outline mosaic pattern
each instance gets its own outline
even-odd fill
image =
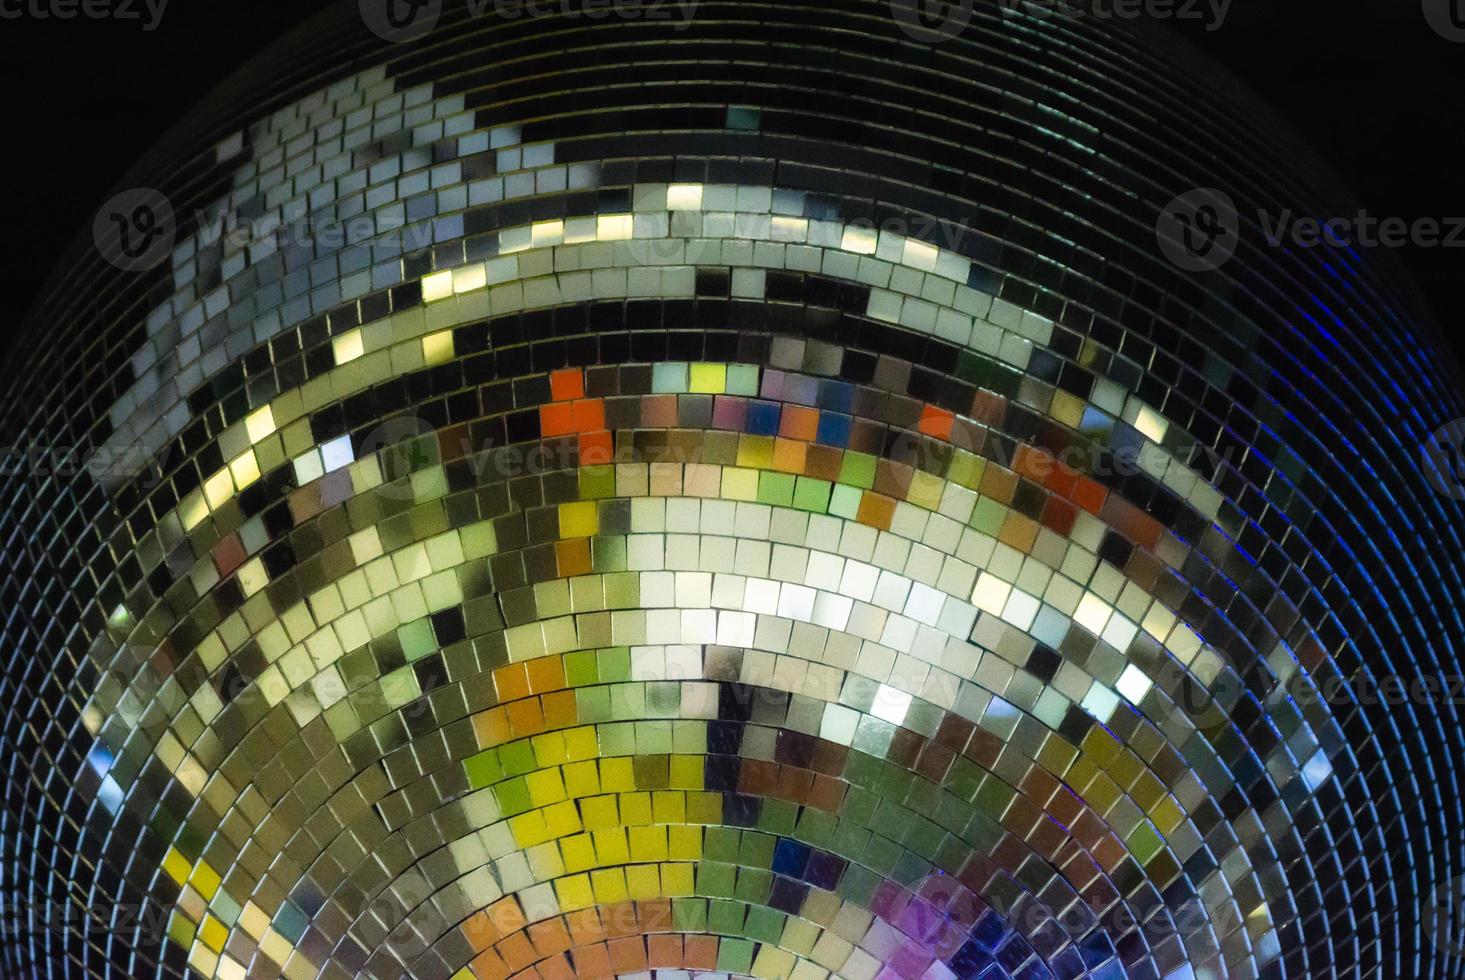
[[[914,43],[874,0],[702,3],[682,31],[639,17],[446,15],[414,44],[381,44],[347,4],[290,39],[194,120],[194,137],[141,164],[137,178],[167,194],[183,225],[163,266],[125,275],[82,253],[46,288],[31,327],[49,340],[13,363],[1,418],[13,445],[67,446],[109,465],[7,478],[0,506],[7,565],[3,845],[7,975],[705,980],[982,980],[1463,975],[1459,957],[1428,928],[1433,890],[1462,873],[1461,728],[1452,699],[1369,700],[1370,683],[1448,676],[1459,659],[1462,555],[1458,504],[1428,492],[1406,449],[1463,409],[1457,386],[1379,270],[1243,246],[1226,270],[1196,278],[1165,265],[1152,238],[1157,211],[1181,189],[1215,184],[1256,203],[1310,203],[1319,182],[1258,140],[1247,108],[1217,101],[1212,83],[1115,22],[1029,20],[980,5],[965,34],[936,48]]]

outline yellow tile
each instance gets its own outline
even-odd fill
[[[252,445],[259,442],[275,432],[275,426],[271,405],[266,405],[246,417],[246,431]]]
[[[453,358],[454,354],[452,330],[444,330],[423,337],[421,342],[424,362],[428,366],[447,362]]]
[[[561,766],[566,760],[564,737],[562,732],[551,732],[531,738],[531,743],[537,765],[543,768]]]
[[[662,894],[667,897],[679,897],[693,895],[694,887],[694,870],[693,865],[686,863],[670,863],[661,865],[660,871],[661,875]]]
[[[625,830],[619,826],[595,831],[593,835],[597,854],[597,864],[601,866],[625,864],[631,859]]]
[[[562,538],[575,538],[595,536],[598,532],[598,518],[597,507],[594,501],[577,502],[561,504],[559,509],[560,533]]]
[[[221,882],[220,875],[205,861],[201,860],[195,867],[191,879],[191,885],[207,900],[212,900],[218,889]]]
[[[695,861],[701,859],[703,834],[701,827],[684,824],[673,824],[668,829],[668,851],[671,858],[681,861]]]
[[[686,794],[680,791],[661,791],[653,794],[654,807],[654,820],[659,823],[674,824],[686,822]]]
[[[603,758],[600,762],[600,774],[602,789],[607,792],[626,792],[635,788],[633,765],[632,760],[628,757]]]
[[[526,777],[526,785],[530,793],[531,802],[537,807],[543,807],[565,799],[565,791],[558,767],[529,773]]]
[[[594,760],[567,764],[562,772],[567,795],[576,799],[600,794],[602,790],[599,779],[599,770]]]
[[[599,753],[597,733],[594,726],[583,726],[565,732],[565,747],[567,759],[573,760],[595,759]]]
[[[622,821],[626,826],[637,826],[652,822],[652,810],[650,793],[624,793],[620,795],[620,805]]]
[[[444,270],[422,278],[421,284],[423,302],[430,302],[452,295],[452,270]]]
[[[604,869],[591,872],[591,883],[596,900],[600,905],[614,904],[626,901],[628,896],[624,874],[620,868]]]
[[[687,822],[695,824],[716,825],[722,823],[722,798],[720,794],[705,792],[687,793]]]
[[[578,809],[573,801],[566,801],[546,808],[544,812],[545,823],[551,838],[559,838],[571,834],[578,833],[582,828]]]
[[[337,365],[342,365],[360,358],[364,352],[364,338],[360,329],[355,329],[339,335],[332,340],[334,358]]]
[[[735,467],[724,467],[722,473],[721,497],[724,499],[753,501],[757,499],[758,485],[758,474],[757,470]]]
[[[692,363],[690,367],[690,373],[689,392],[694,393],[701,393],[720,394],[726,391],[726,365],[713,363]]]
[[[627,889],[629,897],[636,900],[646,900],[661,897],[661,883],[657,864],[649,865],[632,865],[625,869]]]
[[[699,790],[704,786],[704,765],[703,756],[673,755],[670,760],[669,786],[674,789]]]
[[[596,903],[589,877],[585,874],[577,874],[557,880],[554,887],[562,911],[571,911],[586,908]]]
[[[520,848],[527,848],[543,842],[548,839],[548,833],[542,813],[536,809],[510,819],[510,828],[516,842]]]
[[[597,866],[597,858],[592,836],[586,832],[565,839],[559,842],[560,849],[566,870],[574,872],[583,871]]]
[[[163,870],[179,884],[184,884],[188,880],[191,870],[191,864],[183,855],[170,845],[162,864]]]
[[[774,450],[774,438],[769,436],[742,435],[739,440],[737,463],[738,467],[745,467],[757,469],[768,469],[772,467]]]
[[[628,832],[628,838],[631,860],[635,862],[658,862],[667,859],[667,839],[665,826],[653,826],[632,827]]]
[[[525,853],[532,875],[539,880],[551,880],[562,875],[566,870],[559,850],[552,841],[528,849]]]
[[[614,793],[601,796],[593,797],[581,801],[581,811],[584,824],[587,829],[595,829],[613,826],[619,823],[617,797]]]

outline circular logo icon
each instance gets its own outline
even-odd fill
[[[383,421],[365,435],[356,454],[356,459],[364,459],[372,455],[381,454],[384,483],[376,491],[388,499],[411,500],[413,496],[411,481],[404,477],[442,461],[435,430],[428,422],[414,416],[397,416]]]
[[[1465,0],[1423,0],[1423,12],[1426,20],[1435,33],[1446,40],[1458,43],[1465,42]]]
[[[95,245],[105,261],[124,271],[144,271],[157,266],[169,257],[175,244],[176,233],[175,216],[169,200],[160,191],[150,188],[134,188],[119,193],[108,200],[95,215],[92,228]]]
[[[1239,218],[1234,202],[1225,192],[1209,187],[1186,192],[1177,196],[1162,210],[1156,225],[1157,240],[1162,253],[1172,264],[1186,271],[1212,271],[1224,265],[1233,255],[1239,241]]]
[[[1453,879],[1435,888],[1425,901],[1421,910],[1421,925],[1430,943],[1438,950],[1450,957],[1465,957],[1465,875]]]
[[[1422,461],[1426,477],[1436,492],[1456,500],[1465,500],[1465,418],[1455,420],[1438,429],[1424,445]]]
[[[443,4],[442,0],[358,0],[360,13],[365,24],[374,34],[391,43],[408,43],[422,38],[435,27],[441,15]]]
[[[969,24],[972,17],[974,0],[889,0],[895,22],[907,36],[922,43],[935,44],[949,40],[961,34]]]

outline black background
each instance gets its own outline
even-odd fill
[[[130,163],[218,80],[327,0],[170,0],[156,31],[145,32],[140,21],[0,19],[0,79],[5,97],[0,115],[0,168],[3,172],[0,218],[5,246],[0,256],[0,339],[6,349],[41,282],[73,236],[83,229]],[[1221,29],[1209,32],[1196,23],[1172,26],[1238,74],[1322,152],[1373,215],[1413,218],[1465,216],[1465,45],[1448,42],[1429,29],[1417,0],[1235,0]],[[1459,352],[1465,325],[1465,249],[1407,247],[1399,251]],[[0,0],[10,8],[33,0]]]

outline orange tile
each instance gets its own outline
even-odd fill
[[[575,431],[572,405],[563,403],[540,405],[541,427],[541,435],[545,437],[552,437],[570,434]]]
[[[601,398],[583,400],[574,402],[571,406],[574,430],[578,432],[597,431],[605,428],[604,402]]]
[[[550,958],[538,965],[539,974],[542,980],[575,980],[576,972],[566,956],[561,953]]]
[[[480,980],[506,980],[510,974],[510,970],[493,950],[485,950],[473,959],[472,964],[473,971]]]
[[[619,975],[647,970],[648,965],[645,942],[638,935],[610,941],[607,945],[611,963]]]
[[[506,937],[496,944],[495,949],[506,965],[512,971],[518,971],[535,962],[538,958],[531,944],[523,932],[517,932]]]
[[[557,655],[536,658],[524,664],[527,673],[529,690],[536,694],[559,690],[565,686],[565,682],[562,659]]]
[[[490,747],[503,744],[510,740],[512,736],[506,712],[503,707],[496,707],[473,715],[473,725],[478,744],[482,747]]]
[[[569,913],[565,917],[574,946],[579,947],[602,941],[606,935],[597,908],[588,908]]]
[[[539,699],[531,697],[511,703],[507,708],[510,727],[515,737],[524,737],[542,732],[546,729]]]
[[[522,909],[516,900],[511,897],[506,897],[491,905],[487,911],[499,933],[506,936],[523,929],[527,925]]]
[[[552,396],[556,402],[584,398],[584,385],[583,372],[577,368],[570,368],[551,372],[549,376]]]
[[[574,691],[562,690],[543,696],[544,725],[549,729],[555,730],[576,725],[579,721],[577,700]]]
[[[680,936],[673,934],[661,934],[648,937],[647,944],[649,965],[658,968],[682,968],[682,946]]]
[[[950,440],[954,419],[954,414],[948,411],[929,404],[924,407],[917,428],[921,433],[945,440]]]
[[[774,445],[773,467],[782,472],[799,474],[803,472],[806,462],[809,443],[796,441],[784,438],[776,438]]]
[[[578,538],[554,543],[559,574],[562,578],[588,574],[591,570],[591,558],[588,538]]]
[[[578,976],[595,980],[613,977],[615,973],[605,943],[597,943],[589,946],[577,948],[573,953],[575,970]]]
[[[695,934],[685,936],[683,955],[684,969],[713,970],[716,968],[719,944],[716,936]]]
[[[1056,467],[1056,460],[1050,453],[1027,444],[1019,444],[1014,455],[1013,468],[1017,473],[1036,483],[1043,484]]]
[[[601,920],[608,938],[614,939],[641,935],[642,927],[639,911],[635,903],[626,902],[604,907]]]
[[[1065,537],[1070,534],[1076,519],[1077,508],[1073,503],[1058,496],[1051,496],[1045,505],[1041,518],[1042,524],[1056,533]]]
[[[530,689],[525,664],[515,663],[493,670],[493,678],[499,701],[502,704],[517,700],[528,696]]]
[[[992,498],[1005,505],[1010,503],[1018,481],[1017,475],[995,463],[989,463],[984,472],[983,477],[978,489],[981,494]]]
[[[528,930],[530,940],[542,958],[567,951],[571,946],[571,939],[567,928],[561,918],[555,917],[531,925]]]
[[[606,430],[592,432],[582,432],[579,437],[578,446],[579,465],[584,466],[609,464],[614,458],[614,446],[611,433]]]
[[[856,517],[859,523],[889,531],[896,502],[891,498],[867,491],[862,496]]]
[[[1015,511],[1009,513],[998,535],[998,539],[1003,543],[1025,553],[1031,549],[1037,537],[1039,525],[1031,519]]]
[[[671,903],[669,899],[653,899],[637,903],[637,912],[642,929],[646,932],[664,932],[672,930],[672,918]]]
[[[489,947],[500,938],[500,934],[491,918],[485,910],[480,910],[467,919],[463,926],[463,932],[475,949],[484,949]]]
[[[779,435],[785,438],[808,442],[813,441],[817,434],[819,413],[815,409],[793,405],[784,405],[781,416]]]
[[[1080,477],[1077,482],[1071,495],[1071,499],[1079,506],[1093,514],[1098,514],[1103,507],[1108,491],[1105,487],[1088,477]]]

